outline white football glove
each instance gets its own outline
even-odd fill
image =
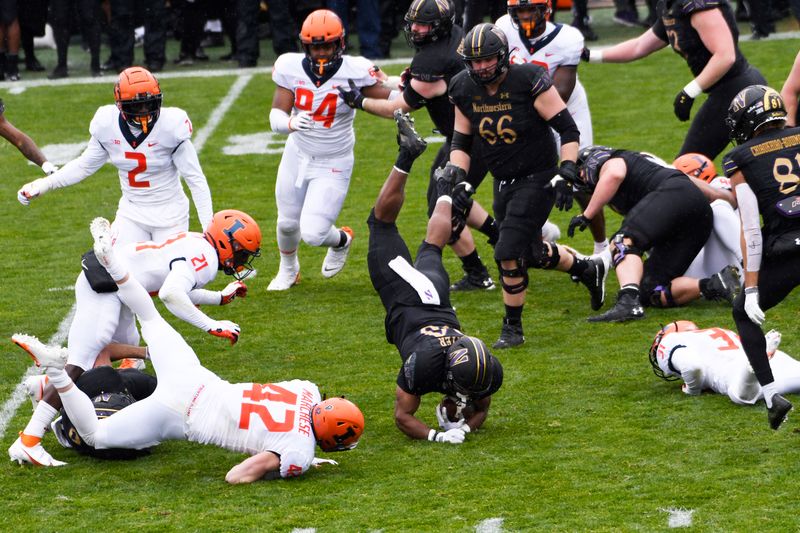
[[[213,321],[211,326],[207,332],[212,335],[230,340],[232,346],[238,341],[238,339],[241,331],[239,325],[233,322],[226,320],[221,320],[219,321]]]
[[[59,167],[48,161],[45,161],[41,166],[42,171],[48,176],[54,173],[59,170]]]
[[[18,192],[18,200],[22,205],[27,206],[29,205],[31,200],[46,193],[50,190],[50,182],[45,178],[40,178],[24,185]]]
[[[749,287],[745,289],[745,297],[744,308],[747,315],[754,324],[762,325],[765,319],[765,315],[759,304],[759,293],[757,287]]]
[[[311,113],[307,111],[301,111],[290,118],[288,125],[291,130],[298,131],[306,131],[315,128],[315,121]]]
[[[311,464],[314,467],[319,468],[321,465],[326,464],[330,464],[336,466],[338,466],[338,462],[334,460],[327,459],[314,457]]]
[[[440,428],[448,432],[451,429],[462,429],[466,422],[463,416],[456,422],[451,422],[448,418],[445,405],[438,404],[435,409],[436,415],[438,422]]]
[[[428,440],[438,442],[456,444],[460,444],[464,442],[467,431],[464,430],[470,427],[465,425],[461,428],[453,428],[443,432],[438,432],[432,429],[430,434],[429,432]]]
[[[780,344],[782,338],[782,334],[777,330],[773,329],[765,334],[766,344],[766,349],[768,357],[770,358],[774,355],[778,348]]]
[[[233,301],[237,297],[246,298],[248,287],[242,282],[237,280],[228,284],[221,292],[220,290],[221,298],[220,305],[226,305]]]

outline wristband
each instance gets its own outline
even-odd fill
[[[694,79],[684,87],[683,91],[691,98],[695,98],[700,95],[703,91],[696,79]]]
[[[758,294],[758,288],[757,286],[753,286],[751,287],[747,287],[744,289],[744,293],[747,294]]]
[[[427,439],[430,441],[435,441],[436,437],[437,436],[439,432],[434,429],[430,429]]]
[[[439,196],[437,200],[437,203],[442,202],[446,202],[452,205],[452,200],[451,196],[447,195],[441,195],[443,196]]]
[[[589,58],[589,62],[592,63],[602,63],[603,61],[603,52],[599,50],[590,50]]]
[[[47,175],[49,175],[56,171],[56,168],[54,164],[48,161],[45,161],[41,166],[42,171]]]

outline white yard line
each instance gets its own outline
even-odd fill
[[[207,123],[201,128],[197,132],[192,141],[195,147],[198,152],[202,151],[204,145],[222,121],[228,111],[253,77],[253,73],[239,76],[231,87],[228,93],[213,111]]]
[[[503,518],[490,518],[482,521],[477,525],[475,529],[476,533],[498,533],[503,531],[503,527],[502,527],[504,520]]]

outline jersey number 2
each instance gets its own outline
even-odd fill
[[[322,122],[325,128],[331,128],[335,117],[338,97],[338,93],[328,93],[325,97],[319,107],[313,111],[312,115],[315,121]],[[295,92],[295,108],[305,111],[312,111],[314,95],[311,90],[303,88],[298,88]]]
[[[146,188],[150,187],[150,182],[146,180],[140,181],[136,181],[136,176],[140,173],[144,172],[147,168],[146,156],[144,154],[136,152],[125,152],[125,158],[133,160],[137,162],[137,166],[128,172],[129,186],[137,188]]]
[[[239,428],[246,430],[250,428],[250,418],[254,414],[260,418],[266,429],[272,432],[288,432],[294,427],[295,410],[287,408],[285,412],[285,417],[282,422],[278,422],[274,419],[265,405],[261,403],[246,403],[242,401]],[[252,388],[243,392],[243,398],[258,402],[265,400],[275,403],[282,403],[293,406],[295,405],[297,398],[296,394],[284,388],[274,384],[253,384]]]

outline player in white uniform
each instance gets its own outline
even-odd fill
[[[281,55],[275,62],[272,75],[276,87],[270,114],[271,129],[276,132],[289,134],[279,167],[275,190],[278,213],[277,226],[277,240],[280,253],[280,267],[278,273],[268,286],[268,290],[287,290],[299,281],[300,273],[297,249],[301,240],[312,246],[325,246],[329,249],[322,266],[322,275],[327,278],[336,275],[344,266],[353,237],[352,229],[346,227],[338,228],[334,225],[347,194],[354,163],[355,132],[353,126],[355,111],[343,103],[337,89],[339,85],[363,87],[365,94],[386,98],[389,92],[376,76],[377,68],[366,58],[344,55],[344,29],[337,15],[329,10],[318,10],[311,13],[303,23],[300,36],[306,54],[290,53]]]
[[[231,469],[225,477],[229,483],[245,483],[264,478],[299,476],[314,463],[314,441],[325,451],[349,450],[356,446],[364,427],[363,415],[354,404],[342,398],[333,398],[321,403],[319,389],[312,382],[297,380],[270,384],[244,383],[230,384],[202,366],[191,347],[159,314],[144,288],[113,251],[109,229],[92,223],[97,258],[118,285],[119,298],[138,315],[159,384],[152,395],[101,420],[97,419],[92,401],[73,382],[63,367],[66,356],[64,348],[45,346],[34,337],[18,334],[13,337],[14,342],[27,351],[38,365],[45,368],[50,381],[57,389],[67,413],[83,440],[97,449],[114,448],[142,449],[167,440],[182,440],[215,445],[233,451],[253,455]]]
[[[23,186],[18,193],[18,200],[26,206],[33,199],[51,190],[76,184],[96,172],[108,161],[118,169],[122,192],[114,224],[117,244],[151,240],[158,241],[189,228],[189,202],[181,186],[180,177],[186,182],[191,192],[202,228],[206,230],[213,213],[210,191],[191,140],[192,124],[185,111],[172,107],[161,107],[162,95],[157,79],[142,67],[130,67],[120,73],[114,92],[116,104],[99,107],[90,124],[90,140],[82,155],[48,177],[38,179]]]
[[[247,214],[233,210],[224,210],[215,215],[206,233],[179,233],[160,243],[148,241],[118,246],[120,260],[141,282],[149,293],[156,293],[174,315],[213,335],[236,342],[240,332],[238,324],[225,320],[215,320],[203,313],[196,305],[225,305],[238,296],[246,296],[247,288],[239,279],[229,284],[220,292],[201,289],[214,279],[218,270],[241,279],[252,258],[259,255],[261,235],[257,224]],[[139,336],[132,313],[123,303],[113,281],[99,264],[93,253],[89,252],[83,256],[83,269],[76,282],[76,309],[68,337],[69,360],[67,370],[74,379],[93,367],[100,351],[112,342],[134,345],[139,344]],[[53,387],[48,387],[23,432],[9,449],[10,459],[48,466],[59,466],[41,445],[41,438],[61,405]]]
[[[680,379],[684,381],[682,388],[683,392],[690,395],[699,395],[704,389],[727,395],[735,404],[752,405],[763,398],[763,393],[749,363],[738,336],[735,332],[721,328],[699,329],[693,322],[681,320],[664,327],[656,336],[650,351],[650,361],[656,375],[668,381]],[[782,335],[774,329],[766,333],[767,351],[779,394],[800,393],[800,361],[777,349]]]
[[[742,253],[740,243],[740,231],[741,225],[738,212],[729,202],[722,200],[714,200],[711,205],[714,217],[713,229],[703,248],[686,271],[685,276],[701,279],[709,277],[718,272],[728,265],[734,265],[740,273],[740,281],[743,281],[742,260]],[[728,178],[717,175],[717,171],[712,160],[704,155],[696,153],[688,153],[679,157],[673,162],[673,166],[690,176],[707,182],[712,187],[728,190],[732,189]]]
[[[593,145],[593,130],[586,92],[577,75],[577,70],[584,45],[584,37],[580,31],[571,26],[549,22],[552,6],[550,0],[507,0],[508,14],[501,17],[494,24],[504,32],[508,40],[510,53],[510,64],[534,63],[547,69],[554,84],[578,128],[580,133],[579,148]],[[602,253],[609,246],[605,233],[604,216],[592,220],[590,227],[595,242],[594,254]],[[557,240],[560,236],[560,229],[548,220],[542,230],[546,240]],[[576,195],[582,206],[589,200]],[[560,139],[556,131],[552,131],[559,147]]]

